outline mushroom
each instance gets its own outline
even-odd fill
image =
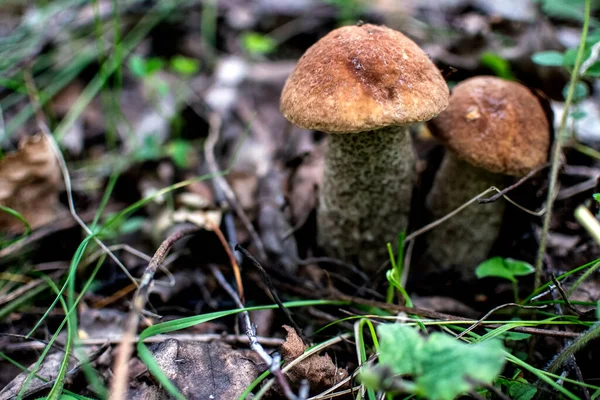
[[[447,148],[446,153],[427,198],[427,206],[434,220],[444,217],[480,193],[492,186],[502,186],[510,176],[520,177],[547,162],[550,139],[549,123],[539,100],[526,88],[520,84],[489,76],[481,76],[465,80],[453,89],[448,108],[427,124],[431,131]],[[424,254],[424,264],[438,271],[457,270],[464,279],[473,278],[476,266],[485,260],[499,234],[505,205],[503,199],[492,203],[472,205],[436,227],[426,236],[427,248]]]
[[[386,242],[395,243],[398,233],[406,229],[415,174],[415,161],[409,131],[410,124],[431,119],[447,106],[449,94],[448,87],[439,71],[426,55],[416,44],[401,33],[384,26],[367,24],[359,26],[347,26],[332,31],[307,50],[289,77],[282,92],[280,108],[283,115],[294,124],[300,127],[329,133],[322,186],[319,193],[318,222],[318,242],[329,254],[348,261],[357,262],[365,268],[373,270],[387,259]]]

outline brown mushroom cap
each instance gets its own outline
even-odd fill
[[[522,176],[547,161],[550,139],[549,123],[539,100],[525,87],[517,83],[489,76],[481,76],[468,79],[460,83],[453,89],[448,108],[428,124],[433,134],[438,138],[461,159],[475,166],[497,173],[516,176]]]
[[[366,24],[361,26],[346,26],[332,31],[307,50],[288,79],[283,90],[280,107],[283,115],[294,124],[304,128],[333,133],[346,133],[367,131],[395,125],[403,125],[431,119],[448,105],[448,88],[439,71],[424,52],[412,41],[401,33],[384,26]]]

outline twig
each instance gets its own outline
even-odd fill
[[[532,177],[550,165],[549,163],[546,163],[532,170],[526,175],[513,184],[505,188],[494,195],[488,198],[480,198],[476,201],[481,204],[485,204],[497,201],[499,199],[505,195],[509,192],[517,188]]]
[[[309,345],[310,343],[304,336],[303,332],[294,320],[291,315],[288,309],[283,305],[271,280],[270,277],[259,262],[245,249],[239,244],[235,246],[235,250],[239,252],[252,263],[255,268],[258,269],[274,300],[278,306],[284,313],[286,317],[298,335],[303,341],[305,344]]]
[[[209,123],[210,127],[209,134],[205,142],[204,151],[206,162],[211,173],[215,174],[214,180],[215,184],[223,193],[227,201],[245,227],[249,234],[253,244],[256,248],[259,254],[260,260],[267,260],[266,251],[260,237],[249,219],[237,200],[235,194],[227,182],[222,176],[218,175],[219,169],[214,156],[214,148],[219,138],[219,134],[221,126],[221,117],[215,112],[209,114]]]
[[[22,295],[36,287],[45,282],[43,278],[39,278],[31,281],[4,295],[0,297],[0,305],[8,303],[18,298]],[[49,275],[50,279],[57,280],[60,276],[64,274],[64,271],[57,271],[57,272]]]
[[[238,294],[242,304],[245,304],[244,290],[240,270],[235,257],[230,248],[223,234],[217,225],[209,221],[209,228],[215,232],[222,244],[229,258],[234,274],[236,280],[236,284],[238,289]]]
[[[114,378],[111,387],[111,392],[110,399],[115,400],[124,400],[127,387],[128,373],[128,364],[131,356],[140,315],[147,301],[149,292],[154,275],[160,264],[162,263],[170,249],[177,241],[186,236],[196,232],[201,229],[195,226],[183,228],[173,234],[163,242],[153,256],[142,277],[138,288],[131,303],[131,308],[125,322],[124,332],[121,343],[117,350],[117,355],[114,364]]]
[[[338,294],[337,299],[351,302],[355,304],[384,309],[398,313],[412,314],[423,317],[444,321],[449,321],[476,322],[471,319],[438,312],[430,310],[404,306],[400,305],[381,302],[352,297],[344,294]],[[581,335],[574,332],[569,332],[555,331],[546,329],[527,327],[513,327],[512,331],[535,335],[568,338],[575,338]],[[498,324],[485,324],[489,328],[496,328],[502,325]]]
[[[468,201],[445,216],[417,230],[406,236],[404,243],[407,243],[413,240],[417,237],[427,232],[451,218],[480,199],[489,193],[493,191],[500,193],[502,191],[494,186],[491,187],[482,192]],[[536,212],[528,209],[518,204],[507,196],[503,194],[502,196],[509,202],[526,213],[537,216],[541,215],[545,212],[544,208]]]
[[[487,313],[474,324],[456,336],[458,340],[476,328],[481,325],[482,322],[489,318],[492,314],[501,309],[509,307],[515,307],[525,309],[542,309],[547,308],[547,305],[537,306],[526,306],[515,303],[508,303],[501,305],[494,308]]]
[[[229,334],[230,335],[214,334],[187,334],[189,333],[176,334],[172,333],[168,335],[158,335],[147,338],[142,341],[145,343],[154,343],[161,342],[169,338],[176,339],[180,341],[201,342],[209,342],[217,340],[229,343],[234,343],[249,344],[248,336]],[[96,346],[106,344],[119,344],[123,339],[123,335],[110,335],[102,337],[83,339],[78,339],[77,346]],[[38,339],[34,339],[30,338],[29,340],[35,340],[35,342],[21,343],[12,343],[1,347],[5,351],[41,350],[46,347],[45,342]],[[284,341],[283,339],[257,336],[258,342],[265,346],[274,347],[280,346]],[[0,336],[13,336],[20,337],[23,335],[0,334]],[[134,342],[138,342],[140,337],[136,336]]]
[[[330,264],[338,266],[345,268],[349,270],[358,276],[366,282],[371,280],[366,274],[353,264],[350,264],[338,259],[330,257],[311,257],[302,259],[295,257],[294,261],[299,265],[303,265],[325,263]]]
[[[591,7],[591,0],[585,0],[585,9],[584,20],[579,47],[575,63],[572,73],[566,100],[560,124],[555,140],[551,161],[551,167],[546,205],[546,213],[544,219],[535,265],[534,291],[540,286],[543,260],[546,250],[548,233],[552,216],[553,204],[557,187],[558,175],[562,151],[563,137],[566,132],[567,122],[570,108],[573,101],[574,93],[576,84],[579,79],[580,69],[583,59],[589,26]]]
[[[269,367],[270,372],[274,375],[282,389],[285,397],[290,400],[304,400],[307,396],[302,393],[298,395],[294,394],[287,380],[280,367],[281,360],[280,355],[276,353],[270,356],[259,343],[256,337],[256,329],[250,319],[249,311],[243,311],[242,314],[245,325],[245,332],[250,344],[250,348],[258,354]],[[211,264],[209,266],[213,274],[219,283],[226,291],[240,309],[245,307],[235,291],[227,281],[219,269],[215,266]]]

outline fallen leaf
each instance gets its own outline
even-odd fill
[[[33,229],[40,227],[54,221],[60,206],[58,196],[61,185],[61,174],[58,163],[47,138],[39,134],[24,139],[20,142],[18,150],[8,154],[0,162],[0,205],[14,210],[20,213]],[[25,231],[25,227],[21,221],[2,211],[0,215],[0,232],[20,233]]]
[[[46,382],[55,380],[60,369],[60,365],[64,356],[63,352],[57,352],[47,356],[37,371],[36,376],[44,379],[44,380],[33,378],[30,382],[26,392],[25,393],[27,394],[32,393],[46,385]],[[6,400],[16,398],[24,382],[30,373],[24,372],[17,376],[0,391],[0,400]],[[28,370],[31,371],[36,366],[33,363]],[[28,397],[26,394],[24,398]]]
[[[241,394],[258,376],[261,371],[258,366],[261,360],[252,350],[235,350],[228,345],[219,341],[207,342],[181,342],[175,339],[168,339],[150,348],[159,366],[169,379],[175,384],[186,399],[192,400],[196,399],[227,400],[238,398]]]
[[[332,386],[344,379],[348,376],[348,371],[344,368],[338,368],[328,354],[320,355],[316,353],[299,362],[285,374],[292,383],[298,384],[304,379],[308,380],[312,392],[319,392]],[[284,325],[283,327],[288,333],[287,337],[280,349],[282,357],[286,364],[301,356],[308,348],[292,327]]]

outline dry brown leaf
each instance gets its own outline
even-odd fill
[[[47,356],[36,373],[36,376],[43,378],[45,381],[35,378],[30,381],[26,394],[32,393],[46,385],[46,382],[53,381],[57,376],[60,369],[60,365],[64,356],[63,352],[57,352]],[[0,400],[6,400],[15,398],[20,391],[23,384],[29,375],[28,371],[25,371],[17,376],[0,391]],[[36,364],[32,364],[29,368],[29,371],[33,370]],[[71,367],[72,367],[74,363],[70,361]]]
[[[328,354],[320,355],[314,354],[300,362],[289,370],[286,374],[292,383],[298,384],[303,379],[307,379],[310,385],[311,391],[321,391],[329,388],[344,379],[348,376],[348,371],[344,368],[338,368]],[[287,332],[287,336],[286,341],[280,346],[281,354],[286,364],[301,356],[308,348],[292,327],[284,325],[283,327]]]
[[[58,162],[52,150],[51,145],[45,136],[39,134],[24,139],[20,142],[18,150],[8,154],[0,162],[0,205],[10,208],[20,213],[27,221],[33,229],[54,221],[60,206],[58,196],[61,185],[61,174]],[[24,225],[17,219],[3,211],[0,215],[0,232],[19,233],[25,231]]]
[[[262,362],[255,353],[249,350],[234,350],[228,345],[219,341],[207,342],[181,342],[175,339],[168,339],[153,348],[152,352],[159,366],[166,375],[179,389],[186,399],[192,400],[197,399],[228,400],[238,398],[243,392],[261,372],[257,365]]]

